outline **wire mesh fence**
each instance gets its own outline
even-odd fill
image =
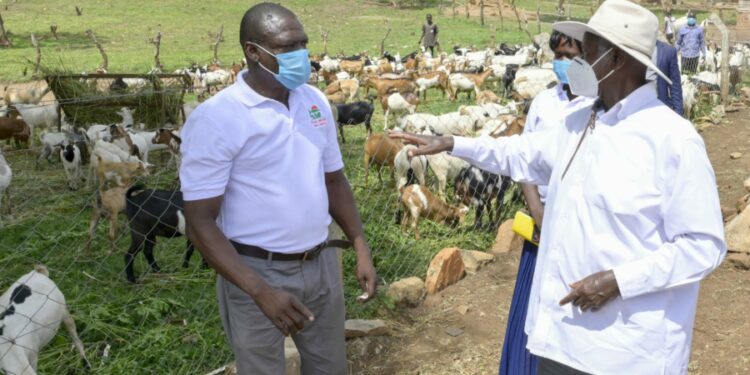
[[[148,174],[133,179],[132,184],[143,186],[130,192],[134,213],[126,214],[125,203],[128,181],[107,181],[102,185],[94,181],[96,173],[83,164],[83,173],[89,180],[72,191],[61,161],[60,148],[53,149],[51,161],[37,160],[42,146],[37,139],[30,149],[15,149],[7,145],[3,154],[13,172],[9,199],[4,199],[0,208],[0,284],[6,291],[7,300],[0,300],[1,326],[5,325],[4,333],[16,332],[17,336],[0,341],[0,363],[17,361],[13,348],[27,336],[34,337],[58,325],[63,315],[48,317],[53,305],[68,306],[94,373],[131,373],[136,370],[151,373],[197,374],[208,372],[231,360],[231,353],[222,332],[215,296],[213,270],[203,267],[197,253],[189,264],[185,262],[186,238],[167,238],[183,232],[179,210],[182,204],[176,167],[168,148],[150,150]],[[385,284],[410,276],[424,277],[430,259],[444,247],[485,250],[491,246],[499,219],[495,218],[494,227],[473,229],[476,209],[472,209],[461,223],[452,226],[423,219],[418,223],[421,237],[418,241],[410,229],[403,233],[398,216],[404,213],[390,164],[377,173],[375,165],[364,165],[364,149],[368,134],[362,126],[346,126],[346,144],[340,143],[347,176],[351,184],[380,279]],[[97,123],[87,111],[102,111],[101,103],[116,100],[149,104],[151,92],[129,90],[74,100],[61,98],[60,105],[76,105],[64,111],[62,124]],[[79,373],[84,367],[68,335],[50,335],[52,342],[39,353],[38,368],[39,373]],[[354,275],[356,257],[350,250],[343,253],[343,273],[348,317],[372,317],[390,305],[382,295],[373,303],[362,305],[355,302],[361,291]],[[16,304],[11,285],[23,275],[45,279],[40,273],[28,273],[38,264],[46,265],[54,287],[40,295],[32,282],[21,280],[32,289],[32,295]],[[458,106],[437,99],[423,108],[425,112],[444,113]],[[451,206],[459,206],[449,177],[443,200]],[[153,252],[142,252],[131,259],[134,243],[145,239],[146,245],[153,245]],[[435,172],[427,169],[425,182],[432,192],[437,192],[439,182]],[[517,202],[520,190],[512,186],[508,193],[497,199]],[[375,131],[381,133],[382,114],[378,111],[373,119]],[[151,140],[156,134],[135,126],[133,130]],[[511,217],[515,206],[506,204],[501,217]],[[128,282],[126,271],[132,261],[134,283]],[[46,298],[60,292],[65,301],[55,302]],[[37,328],[10,331],[8,324]],[[121,124],[124,120],[116,115],[107,119]],[[162,228],[161,236],[151,237],[156,227]],[[23,352],[35,354],[36,347],[28,347]],[[53,106],[58,103],[42,101],[40,106]],[[146,121],[134,115],[134,124]],[[364,177],[367,169],[371,170],[367,184]],[[34,139],[43,131],[39,126]],[[114,113],[115,105],[106,108]]]

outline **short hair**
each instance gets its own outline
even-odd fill
[[[554,29],[550,36],[549,42],[549,46],[552,51],[559,47],[561,43],[568,45],[575,43],[576,47],[582,52],[582,42],[575,39]]]
[[[264,2],[255,5],[246,11],[241,22],[239,35],[240,39],[240,44],[243,45],[249,41],[258,42],[262,41],[266,33],[264,19],[275,16],[279,17],[290,16],[296,18],[296,15],[289,9],[275,3]]]

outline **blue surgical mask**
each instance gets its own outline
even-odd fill
[[[552,62],[553,70],[561,84],[565,84],[569,83],[567,75],[567,71],[571,64],[571,60],[567,59],[554,59]]]
[[[695,26],[696,24],[696,18],[691,18],[693,17],[689,18],[688,17],[687,22],[688,26]]]
[[[289,90],[293,90],[301,86],[309,81],[311,73],[311,65],[309,59],[309,54],[307,49],[300,49],[289,52],[277,54],[273,54],[264,48],[254,42],[253,44],[270,55],[276,58],[279,68],[279,73],[275,73],[259,63],[259,66],[271,74],[284,86]]]

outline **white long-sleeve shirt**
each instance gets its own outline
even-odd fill
[[[554,87],[543,91],[536,96],[532,102],[528,113],[526,117],[526,121],[523,132],[524,134],[542,131],[562,126],[563,115],[566,107],[570,101],[561,84],[559,84]],[[545,204],[547,193],[547,185],[539,185],[537,187],[541,202]]]
[[[719,265],[726,252],[720,207],[714,173],[706,154],[703,141],[691,125],[659,101],[652,87],[644,85],[605,113],[601,111],[592,132],[586,128],[594,102],[588,99],[573,100],[564,124],[557,132],[548,131],[507,138],[456,138],[452,154],[490,171],[510,176],[517,181],[550,186],[526,324],[529,351],[535,354],[592,374],[686,374],[700,281]],[[614,270],[621,295],[594,312],[583,312],[571,304],[559,307],[559,301],[571,291],[569,285],[598,271]],[[589,131],[563,180],[561,176],[584,130]]]

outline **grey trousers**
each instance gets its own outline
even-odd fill
[[[306,324],[304,329],[292,337],[300,354],[303,375],[323,374],[342,375],[347,373],[344,326],[345,312],[342,284],[336,250],[330,248],[323,250],[314,260],[302,261],[269,261],[264,259],[242,256],[242,260],[253,269],[272,287],[282,289],[296,296],[315,315],[315,320]],[[217,295],[222,322],[234,354],[239,375],[283,375],[285,371],[284,337],[246,293],[219,275],[217,282]]]
[[[589,375],[589,374],[578,370],[558,362],[548,359],[542,357],[538,357],[537,375]]]

